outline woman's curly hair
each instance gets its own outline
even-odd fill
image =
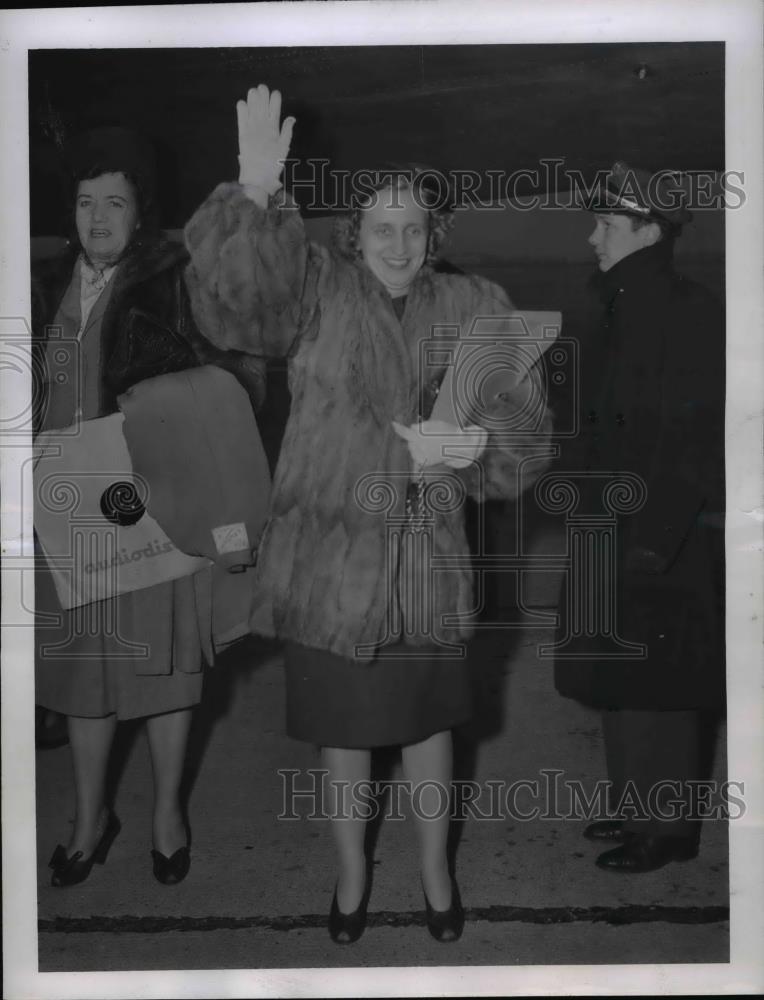
[[[360,260],[362,256],[359,241],[360,226],[363,212],[373,197],[373,193],[394,188],[398,190],[409,188],[414,192],[416,202],[428,211],[428,243],[424,266],[434,266],[441,249],[454,225],[454,213],[449,200],[443,198],[442,190],[435,191],[427,177],[433,173],[415,165],[377,172],[377,178],[369,189],[370,193],[365,201],[355,205],[336,219],[333,226],[332,245],[336,252],[344,258],[355,261]]]

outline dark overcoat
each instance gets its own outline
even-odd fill
[[[586,635],[569,642],[554,664],[557,691],[598,708],[658,710],[719,708],[724,703],[724,417],[725,357],[723,309],[707,290],[674,272],[670,243],[662,241],[626,257],[596,280],[603,310],[601,327],[583,354],[581,432],[574,448],[569,450],[563,467],[580,488],[583,513],[603,514],[602,481],[580,474],[629,472],[641,478],[646,492],[640,509],[617,517],[614,578],[609,585],[615,601],[617,635],[621,641],[646,645],[646,655],[635,660],[609,658],[613,645]],[[559,641],[570,635],[569,588],[583,584],[567,575],[562,592]]]

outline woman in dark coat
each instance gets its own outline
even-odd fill
[[[185,239],[191,255],[188,282],[197,321],[216,346],[289,357],[292,404],[274,481],[271,516],[259,547],[257,571],[261,600],[252,620],[252,630],[286,639],[287,726],[290,736],[320,745],[331,788],[349,790],[327,801],[340,864],[329,924],[334,941],[352,942],[363,932],[370,886],[364,849],[365,821],[354,796],[363,795],[373,746],[402,745],[404,775],[424,794],[414,815],[430,932],[439,940],[454,940],[462,931],[463,913],[446,858],[451,772],[451,728],[470,718],[470,690],[464,659],[446,648],[467,639],[474,610],[463,502],[468,491],[479,498],[515,496],[540,468],[521,478],[521,454],[480,427],[449,429],[450,455],[429,418],[446,365],[442,352],[419,377],[419,349],[430,337],[469,330],[477,317],[487,317],[497,331],[513,308],[502,288],[475,276],[436,273],[431,266],[450,224],[450,213],[416,200],[410,175],[387,178],[347,217],[339,219],[333,251],[308,242],[297,208],[281,195],[281,163],[289,149],[292,119],[280,125],[280,95],[261,86],[239,104],[240,184],[221,184],[188,222]],[[484,420],[506,430],[530,394],[539,405],[539,440],[546,441],[550,428],[543,392],[533,376],[516,393],[492,398]],[[423,581],[420,543],[429,540],[441,568]],[[422,493],[434,498],[428,511]]]
[[[75,150],[75,237],[69,252],[36,268],[33,278],[34,346],[44,378],[35,405],[36,430],[57,429],[117,412],[117,396],[144,379],[214,361],[226,363],[248,385],[255,403],[262,392],[262,372],[254,361],[213,352],[194,328],[182,275],[186,257],[183,248],[162,238],[154,225],[152,162],[140,138],[119,128],[90,133]],[[187,833],[178,797],[192,710],[202,691],[203,648],[209,648],[212,572],[205,568],[194,575],[68,611],[62,609],[43,559],[36,580],[37,627],[36,702],[67,717],[74,772],[77,811],[67,847],[58,845],[51,861],[53,886],[71,885],[87,877],[94,861],[103,861],[120,825],[106,804],[105,773],[117,720],[146,718],[154,776],[153,867],[158,881],[172,883],[186,876],[190,862]],[[126,641],[148,646],[148,657],[125,657]],[[63,364],[61,345],[78,345]]]

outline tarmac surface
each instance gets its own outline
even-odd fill
[[[456,736],[456,777],[479,782],[480,795],[470,816],[453,824],[456,871],[468,917],[462,939],[454,944],[438,944],[427,934],[411,821],[390,818],[370,824],[374,842],[374,877],[367,932],[354,946],[335,946],[325,927],[335,879],[332,842],[326,819],[308,817],[317,801],[308,794],[289,801],[288,788],[311,791],[320,765],[317,749],[284,736],[284,684],[280,645],[251,638],[235,646],[207,676],[204,700],[194,722],[187,777],[188,811],[192,834],[192,869],[183,884],[166,888],[153,879],[150,860],[151,769],[143,727],[123,723],[114,753],[114,807],[123,827],[104,866],[95,866],[87,882],[65,890],[50,887],[47,863],[56,842],[65,842],[73,806],[68,748],[37,752],[39,970],[46,971],[421,967],[415,991],[427,991],[427,966],[521,966],[650,963],[724,963],[729,961],[728,829],[725,820],[704,823],[699,858],[635,877],[602,871],[593,864],[599,848],[581,837],[586,819],[564,817],[572,811],[570,783],[578,780],[589,794],[606,773],[598,715],[554,692],[551,661],[537,658],[538,643],[551,640],[550,630],[527,622],[520,628],[481,632],[471,650],[479,711],[475,724]],[[372,776],[391,781],[401,777],[396,751],[377,753]],[[713,777],[725,778],[725,731],[718,733]]]

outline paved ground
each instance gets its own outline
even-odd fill
[[[455,827],[458,875],[469,919],[461,942],[440,946],[427,935],[410,823],[389,820],[378,826],[369,930],[358,944],[343,949],[330,942],[325,926],[334,880],[331,843],[325,820],[307,820],[308,802],[297,803],[298,820],[282,820],[284,784],[279,769],[298,769],[296,784],[304,790],[311,780],[308,769],[319,767],[317,751],[283,736],[283,680],[279,646],[251,639],[233,651],[209,678],[204,710],[197,718],[189,770],[189,809],[193,833],[193,869],[184,884],[169,888],[154,882],[150,867],[151,774],[144,734],[139,727],[121,727],[115,808],[124,825],[105,867],[96,867],[85,885],[64,890],[50,888],[46,864],[56,840],[65,840],[71,803],[68,750],[38,752],[39,971],[435,966],[501,966],[609,963],[721,963],[729,961],[727,831],[724,823],[706,824],[699,859],[643,876],[618,876],[595,868],[596,848],[580,837],[585,821],[501,816],[495,820],[471,818]],[[565,781],[578,779],[590,784],[604,775],[598,716],[554,693],[550,663],[538,661],[535,646],[550,633],[526,629],[483,636],[476,650],[481,720],[458,744],[458,771],[481,782],[552,781],[543,771],[562,771],[560,801],[566,809]],[[397,759],[388,753],[376,761],[380,777],[399,777]],[[719,735],[715,776],[724,776],[724,733]],[[545,802],[527,793],[515,800],[522,811]],[[426,991],[427,978],[411,988]]]

